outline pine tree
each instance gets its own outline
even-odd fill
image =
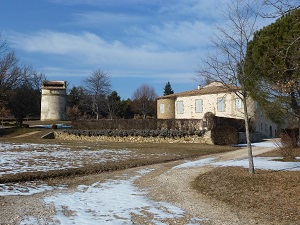
[[[279,108],[284,109],[297,119],[300,127],[300,72],[299,68],[300,54],[300,8],[283,16],[274,23],[267,26],[255,33],[253,40],[248,44],[247,55],[246,72],[250,74],[249,70],[252,70],[251,75],[253,78],[250,83],[246,84],[250,87],[252,97],[262,105],[268,106],[265,110],[270,112],[273,116],[269,118],[274,120],[274,109]],[[281,119],[282,117],[277,116],[275,119]]]
[[[165,86],[164,89],[164,95],[163,93],[164,96],[172,94],[174,94],[174,92],[169,81],[168,81]]]

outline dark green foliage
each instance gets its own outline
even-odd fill
[[[239,142],[239,133],[237,129],[229,125],[221,125],[223,126],[218,126],[214,127],[211,131],[211,137],[214,145],[223,145],[238,144]]]
[[[116,91],[112,91],[106,98],[106,106],[107,112],[110,119],[119,118],[119,113],[120,113],[122,109],[122,105],[121,98]]]
[[[23,121],[26,116],[39,116],[40,112],[39,104],[40,100],[40,92],[27,85],[23,85],[13,90],[8,91],[9,95],[9,96],[7,100],[9,108],[11,112],[14,116],[15,117],[17,126],[22,126]]]
[[[129,137],[127,136],[136,137],[154,137],[173,138],[181,138],[196,135],[200,137],[204,135],[204,131],[192,131],[170,130],[166,129],[158,130],[150,130],[148,129],[144,130],[140,130],[133,129],[129,130],[64,130],[61,132],[78,136],[82,136],[95,137],[99,136],[114,137]]]
[[[213,127],[216,127],[230,125],[232,127],[233,127],[240,132],[245,132],[245,126],[244,121],[243,119],[239,119],[223,117],[216,117],[216,115],[213,119]],[[249,130],[251,131],[249,132],[253,132],[255,131],[254,127],[252,127],[250,126]]]
[[[76,106],[80,106],[80,108],[82,108],[84,99],[85,99],[85,95],[86,95],[83,88],[81,87],[74,87],[76,86],[72,87],[72,88],[67,96],[67,106],[71,107]]]
[[[164,89],[164,93],[163,94],[164,96],[172,94],[174,94],[174,92],[169,81],[168,81],[165,86]]]
[[[251,92],[251,96],[256,100],[274,122],[279,123],[284,119],[286,111],[284,111],[280,108],[292,109],[292,113],[298,117],[300,117],[300,72],[299,68],[300,56],[300,10],[296,10],[279,19],[274,23],[266,27],[255,33],[253,40],[249,44],[247,49],[246,68],[246,73],[253,79],[249,79],[246,84]]]

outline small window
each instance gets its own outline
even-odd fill
[[[203,103],[202,99],[196,99],[195,102],[195,112],[198,113],[202,113],[203,111]]]
[[[165,105],[164,104],[160,104],[160,112],[162,115],[165,111]]]
[[[183,106],[183,102],[182,101],[178,101],[177,104],[177,113],[179,114],[183,114],[184,113]]]
[[[238,98],[236,100],[235,98],[235,103],[236,109],[241,109],[242,107],[242,100]]]
[[[224,98],[218,98],[217,101],[217,108],[219,112],[224,112],[225,110],[225,102]]]

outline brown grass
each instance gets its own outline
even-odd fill
[[[250,213],[253,217],[262,218],[270,224],[299,224],[300,218],[300,174],[296,171],[283,172],[265,171],[256,171],[255,175],[250,176],[247,169],[236,167],[225,167],[217,168],[208,173],[202,174],[193,182],[193,187],[199,192],[228,204],[236,211],[242,210],[242,211]]]
[[[30,172],[14,174],[10,174],[0,177],[0,183],[29,181],[34,180],[44,180],[57,177],[65,177],[80,176],[105,172],[110,171],[114,171],[141,166],[167,162],[185,159],[190,159],[201,156],[229,151],[237,149],[233,147],[223,146],[217,146],[201,144],[189,143],[136,143],[124,142],[126,143],[110,142],[64,141],[52,139],[41,139],[40,137],[47,132],[51,132],[51,129],[23,128],[12,128],[10,129],[0,129],[0,141],[5,142],[52,144],[58,144],[65,148],[69,148],[72,150],[88,149],[92,151],[95,151],[103,149],[126,149],[134,151],[134,157],[125,161],[112,162],[106,163],[90,163],[91,159],[88,158],[84,159],[85,166],[78,168],[74,168],[43,172]],[[40,133],[24,137],[16,138],[14,137],[33,131],[41,131]]]

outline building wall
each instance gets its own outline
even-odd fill
[[[55,87],[50,87],[52,88],[42,88],[41,109],[41,121],[54,121],[65,120],[66,118],[66,89],[62,88],[58,89],[55,89]]]
[[[244,108],[243,104],[236,94],[232,92],[233,93],[223,93],[211,94],[195,96],[190,96],[178,97],[174,100],[170,101],[170,99],[158,99],[158,118],[161,119],[203,119],[205,113],[212,112],[215,116],[222,117],[226,117],[240,119],[244,119]],[[250,119],[253,123],[254,128],[255,132],[260,132],[264,138],[276,137],[277,131],[278,130],[277,125],[273,123],[268,119],[264,116],[263,112],[259,109],[257,104],[251,98],[247,100],[248,110],[248,114]],[[218,108],[218,102],[220,99],[224,99],[224,108]],[[160,104],[164,104],[164,113],[160,112]],[[201,107],[199,107],[199,102],[201,102]],[[170,110],[168,111],[167,107],[170,107]],[[167,113],[170,111],[171,113]]]
[[[157,118],[162,119],[174,119],[175,117],[175,99],[173,98],[169,98],[171,99],[158,99],[157,102]]]
[[[238,97],[233,93],[220,93],[216,94],[213,94],[196,96],[178,97],[175,102],[175,119],[191,119],[189,118],[197,119],[203,119],[205,112],[212,112],[215,116],[224,117],[236,118],[243,119],[243,107],[241,104],[241,108],[236,108],[236,100]],[[196,101],[200,101],[198,100],[202,101],[202,111],[196,112]],[[217,102],[224,98],[224,108],[219,108]],[[179,104],[183,104],[183,112],[178,111]],[[221,102],[219,105],[222,106]]]
[[[267,118],[265,116],[263,112],[257,107],[256,108],[254,120],[255,122],[255,130],[256,132],[260,132],[264,138],[277,137],[278,133],[278,129],[279,129],[278,125],[272,122]]]

